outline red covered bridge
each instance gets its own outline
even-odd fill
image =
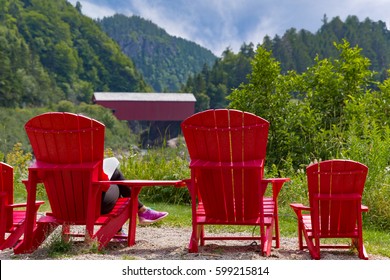
[[[125,120],[130,121],[134,120],[143,121],[181,121],[194,114],[196,100],[193,94],[189,93],[143,93],[121,92],[95,92],[93,98],[93,102],[112,110],[115,116],[120,120]]]
[[[161,145],[165,140],[176,137],[180,132],[180,123],[195,112],[195,104],[196,100],[193,94],[187,93],[143,93],[121,92],[95,92],[93,96],[93,102],[107,108],[111,109],[114,115],[120,120],[127,120],[130,128],[136,133],[141,132],[140,138],[142,147],[147,147],[155,145]]]

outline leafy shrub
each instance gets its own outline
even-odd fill
[[[305,188],[307,189],[303,170],[313,160],[324,160],[336,158],[343,158],[358,161],[368,166],[369,174],[363,198],[370,210],[365,219],[372,225],[385,229],[390,229],[390,208],[387,202],[390,196],[389,174],[390,158],[390,113],[388,104],[390,96],[390,78],[381,84],[374,81],[375,73],[369,69],[370,61],[361,55],[361,48],[351,46],[346,40],[342,44],[335,44],[340,56],[329,59],[320,59],[316,57],[314,65],[301,74],[292,71],[285,74],[281,74],[280,63],[273,58],[271,53],[260,46],[252,62],[253,71],[249,76],[248,81],[232,92],[230,99],[232,108],[251,112],[270,121],[270,128],[267,152],[267,169],[274,173],[273,168],[293,179],[288,188],[283,189],[281,195],[282,202],[306,200]]]
[[[146,150],[132,149],[129,155],[122,160],[120,168],[122,172],[127,179],[139,179],[162,180],[176,180],[188,178],[190,177],[188,165],[189,163],[186,150],[183,145],[179,145],[176,149],[168,148],[152,149]],[[144,188],[141,193],[141,199],[144,199],[148,201],[156,201],[170,203],[187,203],[190,201],[189,194],[186,188],[158,187],[151,187],[149,188]]]

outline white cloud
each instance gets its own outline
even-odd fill
[[[330,20],[338,15],[343,21],[349,15],[356,15],[361,21],[368,17],[374,21],[382,20],[388,24],[390,19],[388,11],[389,0],[316,0],[226,0],[135,0],[78,0],[82,5],[83,13],[93,18],[99,18],[112,15],[116,12],[131,16],[135,14],[152,21],[172,35],[184,38],[195,42],[213,51],[216,55],[220,55],[228,46],[237,52],[242,44],[251,42],[255,44],[261,43],[266,34],[272,38],[277,34],[281,36],[290,28],[305,29],[315,33],[321,26],[324,13]],[[70,0],[74,5],[77,0]]]
[[[76,2],[80,2],[82,6],[82,13],[85,15],[94,19],[102,18],[107,16],[111,16],[115,14],[116,12],[117,11],[107,6],[103,6],[93,3],[93,0],[91,1],[85,1],[69,0],[67,1],[71,3],[75,6]]]
[[[169,10],[165,7],[160,5],[152,4],[149,2],[141,0],[133,0],[132,5],[134,10],[134,14],[138,14],[142,17],[150,20],[159,26],[164,29],[170,34],[175,36],[182,37],[188,39],[192,39],[194,31],[194,25],[191,18],[185,15],[186,11],[180,12],[176,10],[177,14]]]

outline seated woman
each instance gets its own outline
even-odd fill
[[[114,207],[117,200],[121,197],[131,197],[131,189],[125,186],[121,185],[112,184],[107,191],[102,193],[101,212],[103,214],[109,213]],[[147,225],[161,220],[167,216],[169,212],[162,212],[156,211],[150,208],[145,206],[142,202],[138,201],[138,219],[140,225]],[[118,168],[120,162],[115,158],[106,158],[103,163],[103,169],[107,176],[112,180],[125,180],[125,178]]]

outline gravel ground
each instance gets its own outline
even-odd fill
[[[187,246],[191,232],[190,228],[167,227],[161,226],[144,227],[140,226],[137,228],[136,245],[129,247],[126,246],[126,242],[112,241],[102,253],[93,253],[81,242],[75,242],[70,253],[61,256],[61,259],[84,260],[124,260],[128,259],[143,260],[250,260],[259,259],[282,260],[304,260],[311,259],[307,250],[302,251],[298,250],[297,238],[281,238],[281,245],[279,249],[273,248],[271,256],[267,258],[260,255],[258,245],[251,244],[251,241],[208,241],[205,246],[199,248],[199,253],[188,253]],[[32,254],[27,255],[13,255],[12,250],[8,249],[0,252],[0,260],[15,259],[35,259],[33,260],[54,259],[48,255],[48,241]],[[321,259],[334,260],[342,259],[345,260],[358,260],[357,253],[346,250],[334,251],[324,249],[321,253]],[[369,254],[369,259],[382,260],[387,260],[390,258]],[[54,232],[52,235],[57,236]]]

